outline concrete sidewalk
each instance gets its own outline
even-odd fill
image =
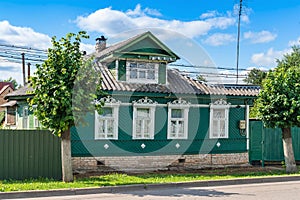
[[[273,176],[275,177],[259,178],[238,179],[224,180],[201,181],[185,182],[172,183],[156,184],[138,184],[134,185],[114,186],[108,186],[93,188],[64,189],[55,190],[39,191],[12,192],[8,192],[2,193],[0,191],[0,199],[5,199],[30,198],[41,197],[56,196],[77,195],[92,194],[101,193],[119,193],[131,191],[143,190],[160,189],[164,189],[180,187],[205,187],[212,186],[233,185],[244,184],[267,183],[275,182],[296,181],[300,181],[300,176]]]

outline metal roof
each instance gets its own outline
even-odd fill
[[[26,84],[26,85],[8,94],[4,97],[5,99],[13,97],[17,97],[28,96],[32,94],[33,90],[33,88],[29,85],[31,84]]]
[[[139,92],[161,93],[174,94],[193,94],[198,95],[202,94],[207,95],[221,95],[244,96],[257,96],[259,92],[259,86],[235,85],[224,85],[220,84],[218,85],[214,85],[203,82],[196,80],[184,75],[180,74],[178,70],[172,69],[167,69],[167,84],[156,84],[134,83],[130,83],[123,81],[117,81],[107,67],[101,66],[100,68],[102,76],[102,89],[105,91],[116,91]]]

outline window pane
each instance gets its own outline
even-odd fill
[[[155,71],[154,70],[150,70],[149,69],[147,78],[150,79],[154,80],[155,78]]]
[[[139,71],[139,78],[146,78],[146,71],[142,70],[144,71]]]
[[[149,118],[150,116],[150,109],[146,108],[137,108],[137,117],[140,118]]]
[[[225,120],[221,120],[220,123],[220,137],[225,137]]]
[[[171,120],[171,133],[176,133],[176,121]]]
[[[178,133],[181,133],[183,137],[184,131],[184,121],[178,121]]]
[[[155,68],[155,64],[153,63],[147,63],[145,68],[150,69],[154,69]]]
[[[136,132],[137,134],[142,132],[142,120],[138,120],[140,119],[136,120]]]
[[[143,69],[147,68],[146,67],[146,64],[144,63],[139,63],[138,66],[138,68]]]
[[[107,119],[107,133],[110,134],[108,133],[113,134],[114,130],[114,120],[113,119],[109,119],[108,121]]]
[[[216,119],[224,119],[225,117],[225,109],[214,109],[213,113],[214,111],[213,118]]]
[[[212,132],[213,137],[219,137],[218,131],[219,133],[218,121],[217,120],[213,120],[213,134]]]
[[[144,120],[144,133],[147,134],[145,133],[150,133],[150,119],[146,120]],[[149,136],[150,138],[150,135]]]
[[[99,124],[98,133],[105,133],[105,120],[99,120]]]
[[[172,109],[171,112],[171,118],[183,118],[183,116],[182,109]]]
[[[157,78],[155,74],[155,64],[153,63],[142,63],[136,62],[138,63],[129,63],[129,67],[127,69],[129,72],[129,78],[132,79],[143,79],[154,80]]]
[[[130,63],[130,68],[137,68],[137,63]]]
[[[137,77],[137,69],[131,69],[130,72],[130,78],[132,79],[136,79]]]
[[[112,108],[104,107],[102,109],[101,117],[112,117]]]

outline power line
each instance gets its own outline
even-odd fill
[[[29,51],[36,51],[40,52],[47,53],[47,50],[45,50],[29,47],[24,46],[10,45],[4,44],[0,44],[0,46],[4,47],[11,48],[19,49]]]
[[[37,49],[29,47],[23,47],[19,46],[11,45],[0,44],[0,58],[6,58],[1,60],[0,61],[1,62],[5,62],[22,63],[24,59],[24,61],[37,64],[43,62],[47,59],[47,53],[45,50]],[[239,74],[229,73],[219,73],[212,71],[215,70],[224,70],[231,71],[235,70],[235,68],[229,67],[216,67],[210,66],[192,65],[180,64],[172,63],[168,65],[172,67],[177,67],[181,68],[179,71],[180,73],[194,77],[197,75],[201,75],[205,77],[218,78],[218,77],[227,78],[239,78]],[[193,70],[187,71],[181,70],[185,68],[186,69],[207,69],[210,71],[197,71]],[[239,68],[238,71],[251,71],[251,70],[244,68]],[[249,75],[245,74],[240,76],[243,77],[245,78]],[[24,57],[22,57],[22,54],[24,54]]]
[[[172,63],[168,65],[170,66],[174,66],[188,68],[204,69],[219,70],[230,70],[228,71],[236,70],[236,68],[224,67],[218,67],[208,66],[194,65],[190,65],[180,64]],[[239,71],[251,71],[251,70],[244,68],[240,68]]]

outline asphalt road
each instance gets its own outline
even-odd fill
[[[289,182],[261,183],[259,184],[247,184],[235,185],[221,186],[199,187],[189,187],[167,188],[163,188],[147,190],[131,191],[125,191],[113,193],[105,193],[93,194],[70,196],[43,197],[41,198],[21,198],[24,200],[75,200],[100,200],[137,200],[141,199],[146,200],[151,200],[155,199],[162,200],[180,200],[193,199],[197,200],[200,199],[219,200],[223,199],[230,200],[255,200],[300,200],[300,181],[291,181]]]

